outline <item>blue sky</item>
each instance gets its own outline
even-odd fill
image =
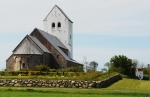
[[[58,5],[67,15],[73,22],[73,31],[74,35],[73,40],[74,46],[73,50],[75,51],[73,56],[76,61],[83,62],[83,56],[86,56],[88,62],[93,61],[97,61],[99,64],[98,71],[102,68],[105,63],[109,61],[112,56],[117,55],[125,55],[129,58],[133,59],[137,59],[139,62],[147,64],[150,63],[150,41],[150,5],[150,0],[79,0],[81,1],[73,0],[15,0],[1,0],[0,3],[0,34],[0,70],[5,68],[5,64],[6,64],[5,60],[11,55],[13,50],[18,44],[25,36],[25,35],[30,34],[35,27],[39,28],[39,29],[43,30],[43,20],[49,12],[53,7],[54,5]]]

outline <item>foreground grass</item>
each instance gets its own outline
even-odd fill
[[[56,88],[44,89],[35,89],[33,90],[31,89],[25,90],[26,89],[22,90],[21,91],[19,87],[17,91],[15,90],[10,90],[12,91],[5,89],[6,90],[2,89],[1,89],[0,93],[0,97],[35,97],[33,96],[40,97],[50,97],[48,96],[53,97],[92,97],[90,96],[95,97],[142,97],[140,96],[146,97],[150,97],[150,94],[149,93],[145,93],[133,92],[134,91],[130,92],[116,91],[101,89],[64,89],[66,88],[60,89]]]

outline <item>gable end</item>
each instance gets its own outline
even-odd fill
[[[56,5],[55,5],[45,18],[43,21],[47,21],[47,18],[48,16],[52,11],[56,6],[66,18],[72,23],[73,23],[68,17],[62,10],[61,8],[60,8]]]

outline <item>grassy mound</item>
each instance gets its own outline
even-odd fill
[[[129,79],[125,79],[125,78],[121,80],[108,87],[107,89],[116,90],[131,91],[136,91],[145,92],[149,92],[150,90],[150,81],[141,80]]]

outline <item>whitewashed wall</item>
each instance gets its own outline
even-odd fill
[[[73,44],[73,38],[72,27],[73,25],[63,14],[57,7],[56,5],[54,8],[48,15],[44,21],[44,31],[49,33],[55,36],[67,47],[69,51],[69,55],[68,55],[71,59],[73,55],[73,48],[72,50]],[[58,26],[59,21],[61,23],[61,27],[59,29]],[[55,28],[52,28],[52,23],[55,23]],[[71,38],[70,40],[70,36],[71,34]]]

